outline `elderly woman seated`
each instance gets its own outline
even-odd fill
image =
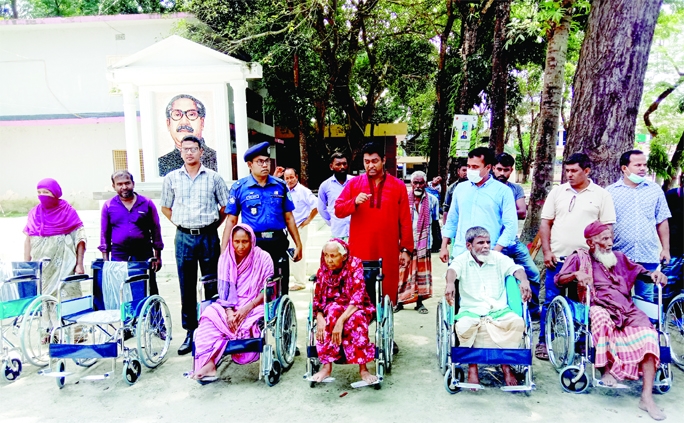
[[[506,276],[514,275],[520,282],[519,287],[523,301],[528,301],[531,297],[529,282],[523,267],[515,264],[513,260],[499,252],[490,250],[491,245],[490,236],[487,230],[481,227],[472,227],[465,233],[467,251],[456,257],[449,267],[446,277],[447,282],[445,296],[448,302],[453,305],[456,297],[456,282],[458,282],[459,303],[456,307],[459,313],[455,316],[457,336],[462,347],[488,348],[501,348],[512,349],[521,347],[522,337],[525,326],[523,319],[512,311],[508,305],[505,283]],[[519,384],[512,373],[509,365],[501,365],[506,385],[513,386]],[[479,384],[479,378],[477,364],[469,364],[468,383]]]
[[[313,312],[316,318],[317,330],[316,335],[318,356],[324,367],[312,377],[315,382],[322,382],[332,374],[332,362],[342,359],[342,348],[346,364],[359,364],[361,379],[370,384],[377,382],[377,377],[368,371],[367,363],[374,360],[374,345],[369,342],[368,329],[371,318],[375,310],[366,291],[364,279],[362,261],[358,258],[349,256],[347,243],[338,239],[332,239],[323,246],[320,268],[318,272],[313,303]]]
[[[194,373],[192,377],[202,383],[217,381],[216,366],[222,356],[228,341],[239,339],[256,338],[261,336],[260,320],[264,318],[263,289],[266,280],[274,274],[274,267],[270,255],[257,246],[254,232],[248,225],[238,224],[233,229],[226,249],[219,259],[218,268],[218,285],[219,299],[202,312],[198,328],[195,333],[195,350]],[[232,354],[232,360],[239,364],[247,364],[258,360],[259,353]]]
[[[662,420],[666,417],[662,410],[655,404],[652,393],[656,369],[659,361],[659,346],[658,335],[646,314],[637,308],[631,298],[631,292],[638,275],[650,275],[653,282],[663,285],[667,283],[667,277],[659,271],[650,273],[642,266],[629,260],[624,254],[612,251],[613,235],[611,227],[596,221],[586,227],[583,232],[590,250],[582,249],[578,250],[568,257],[559,273],[555,277],[555,284],[561,286],[576,280],[580,297],[584,298],[587,289],[591,289],[590,320],[593,344],[596,348],[595,367],[602,371],[602,383],[608,386],[614,386],[618,380],[629,379],[638,380],[640,369],[643,374],[643,385],[639,408],[645,411],[655,420]]]

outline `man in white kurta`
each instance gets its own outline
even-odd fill
[[[505,281],[506,276],[514,276],[520,281],[519,286],[523,301],[528,301],[531,296],[530,286],[523,267],[515,264],[513,260],[499,252],[490,250],[491,243],[488,231],[480,226],[468,229],[465,239],[467,251],[454,258],[447,272],[447,285],[444,297],[453,305],[458,285],[459,303],[456,308],[456,331],[461,347],[492,348],[520,348],[525,322],[508,305]],[[502,365],[506,385],[517,385],[517,381],[507,365]],[[479,383],[477,364],[469,364],[469,383]]]
[[[308,226],[314,218],[318,212],[317,207],[318,200],[311,190],[299,183],[297,172],[292,168],[287,168],[284,173],[284,178],[293,202],[295,206],[293,213],[298,229],[302,246],[302,260],[290,264],[291,276],[294,280],[294,285],[289,288],[293,291],[300,290],[304,288],[308,279],[306,272],[306,248],[308,236]],[[294,242],[290,237],[290,248],[294,247]]]

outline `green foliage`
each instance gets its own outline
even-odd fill
[[[650,171],[660,178],[666,179],[675,176],[677,171],[672,165],[667,148],[657,137],[650,144],[650,150],[648,158],[647,165]],[[681,166],[680,162],[679,166]]]
[[[32,18],[59,17],[98,15],[130,14],[149,13],[170,13],[182,10],[183,6],[183,0],[27,0],[23,5],[21,17]]]

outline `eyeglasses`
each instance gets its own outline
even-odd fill
[[[184,116],[186,116],[188,120],[192,121],[196,120],[199,116],[199,112],[195,109],[191,109],[184,111],[178,109],[174,109],[170,111],[170,118],[175,121],[179,121]]]
[[[575,196],[574,194],[571,200],[569,205],[568,212],[571,212],[573,210],[576,198],[576,194]]]
[[[185,153],[195,153],[199,151],[199,147],[189,147],[187,148],[182,148],[182,151]]]
[[[261,167],[267,166],[270,165],[271,160],[269,159],[262,160],[264,159],[258,159],[254,161],[254,163]]]

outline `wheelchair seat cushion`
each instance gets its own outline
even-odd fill
[[[93,311],[86,313],[73,316],[64,316],[65,321],[82,324],[104,325],[117,323],[121,321],[121,311],[117,309],[118,310],[105,310]]]

